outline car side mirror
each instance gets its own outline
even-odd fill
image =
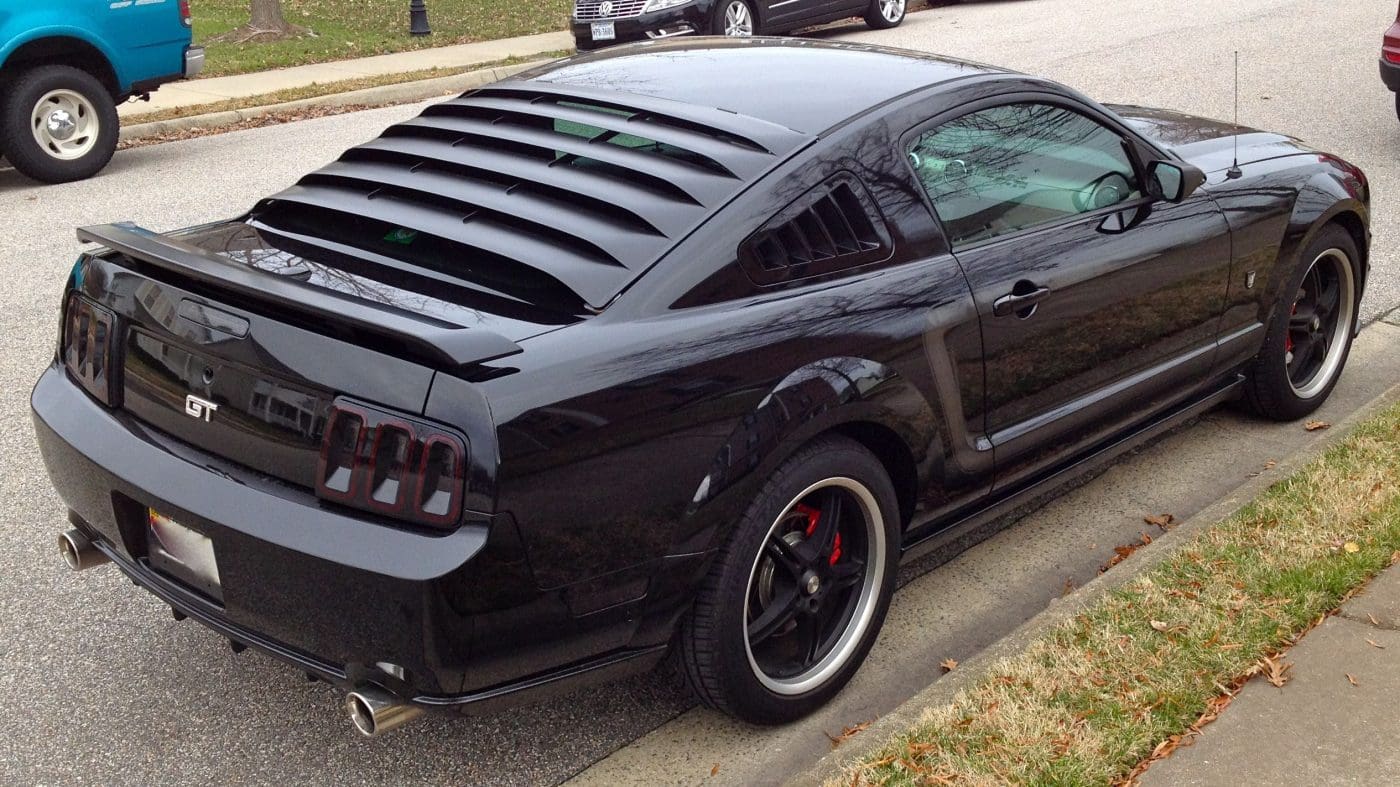
[[[1147,181],[1149,193],[1153,198],[1172,203],[1180,203],[1192,194],[1206,182],[1206,176],[1200,169],[1184,163],[1162,160],[1157,160],[1149,164]]]

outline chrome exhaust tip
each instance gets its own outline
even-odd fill
[[[70,529],[59,536],[59,550],[64,561],[73,571],[79,571],[109,562],[109,558],[95,547],[89,538],[77,529]]]
[[[389,692],[376,686],[364,686],[350,692],[346,697],[345,708],[353,724],[363,736],[372,737],[385,733],[419,717],[423,712],[421,708],[404,702]]]

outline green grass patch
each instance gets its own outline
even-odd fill
[[[400,0],[282,0],[286,21],[309,29],[316,35],[266,43],[208,43],[205,76],[222,76],[447,45],[566,30],[572,2],[564,0],[427,0],[433,35],[421,37],[409,36],[409,2]],[[193,4],[196,43],[234,29],[248,22],[248,0],[197,0]]]
[[[946,706],[927,710],[919,723],[845,774],[838,784],[1066,784],[1102,785],[1121,781],[1161,743],[1182,734],[1220,705],[1223,688],[1259,671],[1264,660],[1286,647],[1363,583],[1396,560],[1400,544],[1400,404],[1367,421],[1318,459],[1279,483],[1233,517],[1201,533],[1157,567],[1107,595],[1070,620],[1039,638],[1024,653],[994,665],[989,674]]]

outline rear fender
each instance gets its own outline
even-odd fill
[[[705,550],[723,542],[732,525],[762,482],[799,448],[822,434],[857,424],[878,426],[898,436],[917,467],[917,478],[927,478],[930,447],[937,441],[937,421],[925,397],[908,381],[891,368],[876,361],[850,357],[835,357],[809,364],[788,375],[769,392],[754,410],[741,418],[711,462],[709,471],[699,483],[686,511],[688,520],[703,510],[709,515],[698,518],[711,526],[699,532],[689,532],[684,527],[676,553]]]

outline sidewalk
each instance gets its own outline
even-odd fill
[[[1282,657],[1293,664],[1287,684],[1275,689],[1262,678],[1254,678],[1198,739],[1147,770],[1140,782],[1143,787],[1258,784],[1262,785],[1394,784],[1400,771],[1400,681],[1400,566],[1393,566],[1376,577],[1363,593],[1344,605],[1338,615],[1329,618]]]
[[[119,106],[119,114],[125,122],[139,122],[142,115],[159,111],[263,95],[283,90],[360,78],[406,73],[436,68],[463,68],[514,58],[524,58],[555,51],[573,49],[574,42],[570,32],[562,31],[521,37],[433,48],[232,76],[168,83],[152,94],[150,102],[129,102]]]

